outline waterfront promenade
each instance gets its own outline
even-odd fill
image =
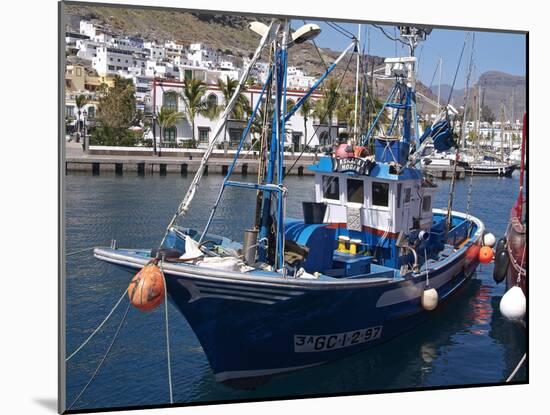
[[[184,174],[196,172],[204,153],[204,149],[161,149],[160,155],[154,155],[153,149],[142,147],[116,147],[92,146],[85,154],[81,143],[69,142],[65,144],[65,172],[91,172],[96,175],[105,172],[114,172],[118,174],[157,174],[164,175],[169,173]],[[214,150],[208,162],[206,173],[226,174],[233,160],[235,154],[235,150]],[[257,174],[258,169],[257,152],[243,150],[235,168],[235,173],[242,174]],[[316,155],[305,152],[289,173],[293,175],[308,175],[312,174],[306,167],[316,160]],[[299,153],[285,153],[284,169],[289,169],[298,158]]]

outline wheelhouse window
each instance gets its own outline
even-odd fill
[[[364,184],[363,180],[355,179],[347,179],[347,202],[363,204],[364,198]]]
[[[372,205],[377,206],[388,207],[389,203],[389,184],[380,182],[372,182]]]
[[[410,203],[411,197],[411,188],[406,188],[405,190],[404,199],[404,203]]]
[[[397,208],[400,208],[401,206],[401,199],[402,187],[402,183],[398,183],[397,186],[396,203]]]
[[[429,212],[431,209],[431,196],[424,196],[422,202],[422,211],[425,212]]]
[[[323,176],[322,178],[323,198],[331,200],[339,200],[339,178],[332,176]]]

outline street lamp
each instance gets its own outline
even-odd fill
[[[87,116],[88,114],[85,108],[82,113],[83,117],[83,142],[82,144],[84,153],[85,151],[86,153],[88,149],[87,134]]]

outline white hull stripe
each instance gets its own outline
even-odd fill
[[[198,284],[185,279],[179,279],[178,283],[187,289],[191,297],[188,302],[193,302],[203,298],[214,298],[238,301],[250,302],[269,305],[275,304],[276,302],[288,300],[293,297],[264,293],[246,292],[242,292],[239,290],[220,288],[214,288],[210,286],[202,287]]]
[[[386,292],[381,295],[376,304],[377,308],[393,305],[419,298],[420,298],[427,282],[422,281],[421,282],[394,289]],[[438,275],[432,278],[429,277],[430,286],[435,289],[439,288],[452,279],[455,275],[459,273],[463,265],[463,261],[460,261],[449,269]]]
[[[234,284],[218,283],[202,281],[198,281],[194,283],[201,288],[206,287],[210,287],[224,289],[233,290],[237,290],[240,292],[248,294],[249,292],[260,293],[267,293],[295,296],[304,294],[304,292],[300,291],[279,290],[275,289],[271,289],[256,287],[245,286]]]
[[[215,374],[216,381],[221,382],[232,379],[244,378],[248,378],[261,376],[265,376],[279,373],[288,372],[301,369],[317,366],[323,364],[324,362],[317,363],[299,366],[281,368],[267,369],[252,370],[238,371],[230,371],[222,372]]]
[[[213,298],[231,300],[249,302],[262,304],[269,305],[275,304],[275,301],[266,300],[251,298],[236,296],[217,294],[201,293],[199,297],[192,298],[189,302],[195,301],[199,299],[206,298]]]
[[[254,297],[271,299],[276,300],[286,300],[292,297],[287,296],[281,296],[277,295],[260,293],[250,292],[243,292],[239,290],[204,287],[197,285],[201,292],[202,293],[214,294],[218,293],[249,297]]]

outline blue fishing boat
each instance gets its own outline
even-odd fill
[[[302,98],[289,110],[286,105],[286,69],[288,48],[317,34],[319,26],[307,25],[292,34],[288,22],[272,22],[270,27],[257,22],[250,27],[263,36],[251,65],[267,43],[271,46],[272,68],[251,118],[255,117],[260,105],[272,102],[273,114],[260,141],[260,172],[256,183],[233,181],[231,176],[252,122],[247,125],[232,166],[228,170],[205,229],[195,229],[181,224],[202,174],[199,170],[158,248],[146,249],[95,248],[95,258],[132,270],[138,270],[155,260],[164,275],[168,296],[190,325],[201,344],[216,380],[222,382],[255,381],[281,373],[310,367],[333,361],[381,344],[409,330],[433,313],[473,275],[480,261],[479,254],[485,230],[482,222],[469,214],[432,207],[437,186],[423,177],[419,162],[423,147],[429,142],[442,151],[453,146],[452,124],[444,114],[420,136],[417,124],[414,74],[416,61],[414,56],[388,60],[387,71],[396,82],[383,107],[366,134],[357,136],[327,152],[308,168],[314,173],[315,200],[304,202],[304,218],[288,218],[285,212],[284,125],[348,52],[357,49],[355,40]],[[252,227],[244,231],[243,243],[208,232],[224,190],[232,187],[250,189],[256,196],[256,214],[251,217]],[[421,28],[408,28],[408,34],[422,35]],[[382,125],[382,114],[391,114],[391,122]],[[223,117],[215,137],[223,127]]]

